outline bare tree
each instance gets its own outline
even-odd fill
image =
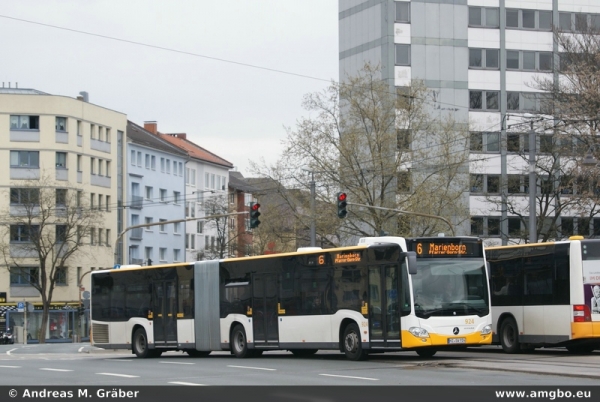
[[[240,236],[236,230],[229,227],[229,220],[233,218],[226,216],[218,216],[221,215],[226,215],[230,212],[227,197],[226,195],[218,195],[205,198],[203,204],[204,212],[207,217],[204,226],[206,230],[213,230],[216,234],[214,243],[209,244],[205,244],[205,248],[201,259],[220,259],[228,257],[230,248],[237,248],[237,243]],[[238,215],[244,219],[244,215]]]
[[[339,191],[347,192],[349,202],[449,217],[457,224],[468,221],[468,209],[464,195],[468,184],[468,129],[458,125],[450,118],[433,117],[425,111],[430,110],[431,94],[421,82],[415,81],[409,87],[392,91],[386,82],[381,80],[379,68],[367,64],[358,74],[344,83],[332,83],[325,91],[305,95],[303,105],[311,116],[299,119],[294,129],[289,128],[282,157],[275,166],[253,163],[253,172],[281,184],[277,192],[288,203],[288,211],[294,214],[300,227],[309,228],[314,218],[318,239],[324,239],[332,245],[343,244],[357,236],[371,236],[385,232],[398,235],[431,234],[449,230],[443,221],[419,218],[410,215],[399,216],[397,212],[379,209],[350,207],[350,213],[346,219],[340,221],[335,210],[335,194]],[[314,181],[316,196],[314,212],[311,207],[310,187]],[[300,198],[288,189],[301,190],[305,196]]]
[[[33,181],[29,180],[13,184],[10,190],[10,206],[2,212],[0,220],[4,237],[10,240],[0,245],[0,250],[5,266],[12,275],[20,276],[39,292],[42,300],[43,311],[39,337],[40,343],[44,343],[49,309],[57,281],[68,275],[69,265],[75,258],[83,257],[84,239],[101,224],[103,212],[88,207],[83,192],[73,189],[67,189],[45,178]],[[101,238],[96,241],[109,241]]]

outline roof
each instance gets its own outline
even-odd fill
[[[242,191],[246,193],[253,193],[258,191],[258,188],[253,186],[248,183],[240,172],[236,171],[229,171],[229,187],[233,188],[233,189]]]
[[[4,87],[0,88],[0,94],[17,94],[36,95],[50,95],[48,94],[34,89],[20,88],[7,88]]]
[[[133,143],[180,156],[186,157],[187,153],[178,147],[158,136],[146,130],[142,127],[128,120],[126,136]]]
[[[177,134],[165,134],[159,133],[158,135],[165,140],[187,152],[190,157],[225,167],[231,170],[234,166],[232,163],[216,155],[209,151],[186,139],[184,134],[181,135]]]

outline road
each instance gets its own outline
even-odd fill
[[[424,359],[411,352],[371,355],[367,361],[359,362],[348,361],[342,354],[326,351],[307,358],[298,358],[286,352],[267,352],[260,358],[238,359],[225,352],[214,352],[206,358],[192,358],[180,352],[169,352],[156,359],[139,359],[127,351],[102,350],[86,344],[49,344],[45,345],[0,345],[0,386],[36,386],[45,385],[78,386],[208,385],[227,386],[232,385],[307,386],[328,385],[343,386],[354,385],[377,386],[431,385],[492,386],[587,386],[597,385],[600,378],[600,351],[586,356],[572,355],[561,349],[537,350],[529,354],[506,355],[497,347],[484,347],[458,352],[439,352],[432,358]]]

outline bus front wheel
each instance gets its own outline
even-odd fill
[[[343,346],[344,352],[347,358],[354,361],[358,361],[365,360],[367,356],[367,352],[362,348],[360,333],[358,325],[356,323],[352,323],[347,326],[344,332],[343,341]]]
[[[500,333],[500,339],[502,347],[505,353],[514,354],[521,352],[520,344],[518,338],[518,328],[516,322],[511,318],[507,318],[509,319],[504,320],[501,326]]]
[[[247,340],[246,334],[243,326],[238,324],[233,329],[231,336],[231,347],[233,352],[236,357],[241,358],[251,357],[252,355],[251,351],[248,349]]]
[[[138,328],[134,333],[132,346],[133,350],[137,357],[142,358],[147,358],[152,356],[148,347],[148,343],[146,331],[142,328]]]

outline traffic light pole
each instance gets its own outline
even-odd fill
[[[452,236],[456,235],[455,234],[452,224],[448,220],[444,218],[439,216],[419,213],[389,208],[379,207],[363,204],[354,203],[350,202],[347,202],[348,205],[360,206],[369,208],[383,210],[392,211],[403,214],[419,216],[437,219],[444,221],[449,227],[451,231]]]

